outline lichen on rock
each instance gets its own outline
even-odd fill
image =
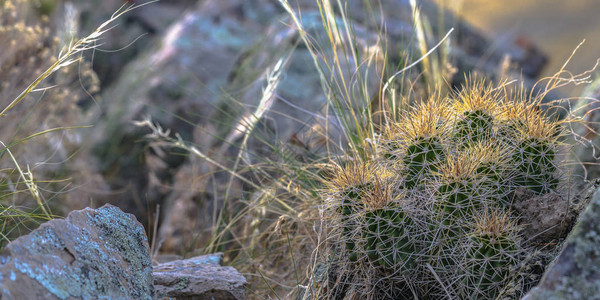
[[[153,299],[155,294],[152,275],[152,267],[147,239],[143,227],[132,215],[124,213],[114,206],[106,205],[98,209],[86,209],[72,212],[65,220],[53,220],[43,224],[29,235],[22,236],[8,245],[0,256],[0,290],[4,299],[45,299],[90,298]]]
[[[596,190],[588,206],[581,215],[579,220],[569,235],[562,251],[546,272],[539,285],[530,291],[523,299],[528,300],[583,299],[600,299],[600,221],[600,190]]]

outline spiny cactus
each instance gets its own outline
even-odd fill
[[[345,247],[348,251],[350,261],[356,261],[358,258],[358,254],[355,250],[356,242],[359,238],[355,237],[356,233],[360,235],[358,221],[359,213],[365,211],[364,199],[372,194],[375,188],[375,184],[379,184],[383,174],[377,171],[377,165],[365,163],[357,162],[350,164],[344,168],[338,167],[336,174],[332,181],[330,187],[336,200],[334,204],[337,208],[336,209],[340,214],[340,218],[339,223],[342,229],[342,237],[345,242]],[[383,176],[389,177],[390,173]]]
[[[435,137],[430,138],[417,138],[407,148],[403,161],[405,166],[404,173],[405,179],[404,186],[409,189],[416,187],[419,182],[430,176],[431,172],[436,170],[436,163],[438,159],[443,159],[444,153],[441,145],[441,141]]]
[[[452,235],[457,234],[466,219],[467,221],[478,210],[486,204],[488,189],[482,189],[483,177],[476,172],[481,167],[479,161],[473,160],[473,157],[463,152],[459,152],[452,156],[448,157],[444,164],[440,165],[440,172],[436,173],[437,181],[434,186],[437,186],[436,203],[438,219],[441,225],[450,227]]]
[[[464,262],[464,280],[461,286],[461,298],[466,299],[495,299],[506,285],[511,279],[510,270],[515,268],[518,254],[518,237],[516,233],[517,226],[511,221],[508,213],[496,210],[486,210],[483,214],[474,216],[476,217],[473,231],[469,235],[469,243]]]
[[[518,186],[525,187],[539,194],[543,194],[556,189],[558,184],[557,171],[557,166],[555,160],[556,152],[560,145],[560,139],[563,135],[557,122],[550,120],[534,103],[519,103],[514,106],[515,109],[505,114],[507,128],[503,129],[507,134],[511,142],[513,163],[517,166],[517,171],[515,182]]]
[[[507,206],[511,195],[510,194],[514,191],[514,187],[511,183],[514,177],[514,171],[510,164],[509,157],[509,149],[499,144],[491,141],[479,142],[464,150],[468,160],[477,162],[477,166],[475,172],[477,176],[481,176],[482,180],[482,187],[488,191],[491,199],[501,200]],[[501,203],[494,203],[497,205]]]
[[[384,286],[396,295],[418,295],[422,298],[446,297],[487,299],[508,295],[507,286],[520,286],[519,281],[528,274],[511,273],[523,254],[535,248],[520,237],[517,224],[520,216],[510,207],[517,188],[527,188],[538,194],[556,191],[559,183],[559,164],[556,160],[562,135],[559,122],[553,121],[537,107],[538,101],[510,98],[501,89],[478,82],[446,99],[423,102],[407,110],[398,122],[389,124],[384,128],[374,153],[368,162],[351,161],[345,168],[338,168],[328,193],[328,203],[334,220],[332,234],[339,240],[348,261],[346,278],[356,286],[364,285],[363,294],[371,295],[369,291]]]
[[[411,266],[413,262],[412,258],[415,254],[415,246],[411,238],[410,230],[414,225],[401,206],[392,198],[390,187],[378,185],[377,188],[371,196],[366,199],[367,208],[364,218],[364,226],[361,228],[365,244],[364,247],[366,254],[370,261],[379,266],[383,266],[389,269],[399,268],[405,266]],[[404,197],[400,196],[397,200],[402,201]]]
[[[406,115],[410,116],[397,123],[384,132],[384,157],[388,159],[394,159],[394,157],[400,157],[403,164],[401,171],[404,179],[404,188],[408,189],[412,189],[431,176],[431,172],[435,172],[438,161],[443,160],[445,154],[442,143],[447,132],[449,123],[447,119],[450,117],[446,101],[441,101],[424,103],[416,107]]]
[[[500,111],[501,104],[502,100],[500,90],[491,88],[486,88],[483,82],[476,82],[473,87],[468,85],[455,95],[455,108],[457,121],[455,127],[455,134],[462,146],[481,141],[485,141],[491,139],[494,134],[496,118]]]

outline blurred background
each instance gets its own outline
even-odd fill
[[[503,1],[463,0],[456,1],[438,0],[441,5],[445,5],[451,10],[482,31],[496,43],[517,42],[533,44],[540,48],[548,57],[549,61],[542,74],[544,76],[551,76],[561,67],[577,45],[585,39],[585,44],[579,49],[568,67],[573,73],[580,73],[590,68],[600,56],[600,35],[598,31],[600,27],[600,19],[597,15],[600,11],[600,1],[588,0],[563,1],[559,0],[507,0]]]

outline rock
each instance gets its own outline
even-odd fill
[[[154,282],[158,297],[174,297],[178,299],[201,299],[224,300],[236,300],[245,299],[245,290],[246,280],[237,270],[232,267],[226,267],[220,266],[223,257],[222,253],[199,256],[188,259],[169,262],[160,264],[154,267],[153,275],[154,277]]]
[[[130,214],[124,213],[115,206],[106,205],[98,209],[85,209],[71,212],[64,220],[51,220],[29,234],[13,241],[5,248],[0,256],[0,289],[3,299],[56,299],[79,298],[142,299],[154,299],[155,292],[152,282],[152,267],[147,239],[142,225]]]
[[[114,191],[123,191],[111,197],[110,201],[124,210],[135,214],[143,224],[147,224],[147,207],[153,208],[165,196],[161,187],[170,185],[173,172],[183,161],[173,156],[154,159],[157,154],[140,141],[147,130],[138,128],[130,123],[134,120],[139,120],[149,115],[164,127],[181,134],[184,139],[191,140],[194,124],[202,125],[206,123],[227,83],[227,78],[241,51],[253,43],[263,29],[259,21],[269,9],[260,5],[256,6],[257,13],[252,13],[252,7],[258,0],[246,1],[229,0],[203,2],[194,10],[182,16],[164,31],[163,35],[121,71],[119,78],[102,93],[102,113],[106,121],[95,127],[95,132],[89,136],[88,142],[95,145],[93,152],[103,164],[99,167],[105,175],[106,181]],[[239,16],[242,7],[248,6],[250,17]]]
[[[560,254],[550,266],[539,284],[526,295],[522,300],[595,299],[600,299],[600,188],[594,194],[588,206],[581,215],[579,220],[568,237]]]
[[[593,81],[586,87],[581,96],[581,100],[577,101],[577,106],[574,111],[578,111],[584,122],[575,125],[575,132],[581,137],[575,147],[571,158],[575,161],[581,162],[573,167],[576,175],[590,179],[600,178],[600,161],[597,156],[600,150],[600,114],[599,112],[600,106],[600,76],[596,75]]]
[[[521,217],[523,230],[521,232],[525,240],[532,243],[563,239],[569,232],[580,210],[572,199],[568,199],[557,193],[549,193],[542,195],[537,195],[533,192],[524,188],[519,188],[516,192],[511,206]]]
[[[112,51],[96,51],[96,53],[85,53],[89,58],[93,55],[94,65],[94,70],[98,73],[104,88],[114,82],[124,66],[151,45],[160,34],[171,24],[178,20],[187,8],[194,6],[199,0],[172,1],[160,1],[151,5],[145,5],[133,10],[122,16],[118,21],[119,25],[114,27],[103,35],[102,42],[102,49],[119,49],[116,54]],[[86,35],[95,30],[97,26],[108,20],[115,11],[124,5],[124,0],[92,0],[88,1],[72,1],[80,15],[78,19],[80,34]],[[58,15],[53,18],[56,23],[62,25],[65,19]],[[136,1],[125,1],[132,5],[138,5],[145,1]]]

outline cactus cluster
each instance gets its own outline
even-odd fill
[[[325,193],[332,222],[331,241],[342,241],[331,248],[338,261],[345,262],[355,286],[363,286],[362,294],[375,298],[430,298],[446,297],[466,299],[516,298],[523,293],[524,279],[530,274],[523,274],[522,257],[534,249],[519,234],[520,217],[510,206],[516,189],[527,189],[538,195],[555,192],[559,185],[560,171],[557,155],[561,149],[562,130],[561,123],[539,108],[539,101],[512,97],[504,90],[478,81],[447,98],[416,104],[403,113],[402,119],[383,128],[372,156],[367,162],[356,160],[336,166],[335,175],[328,179],[329,186]]]

